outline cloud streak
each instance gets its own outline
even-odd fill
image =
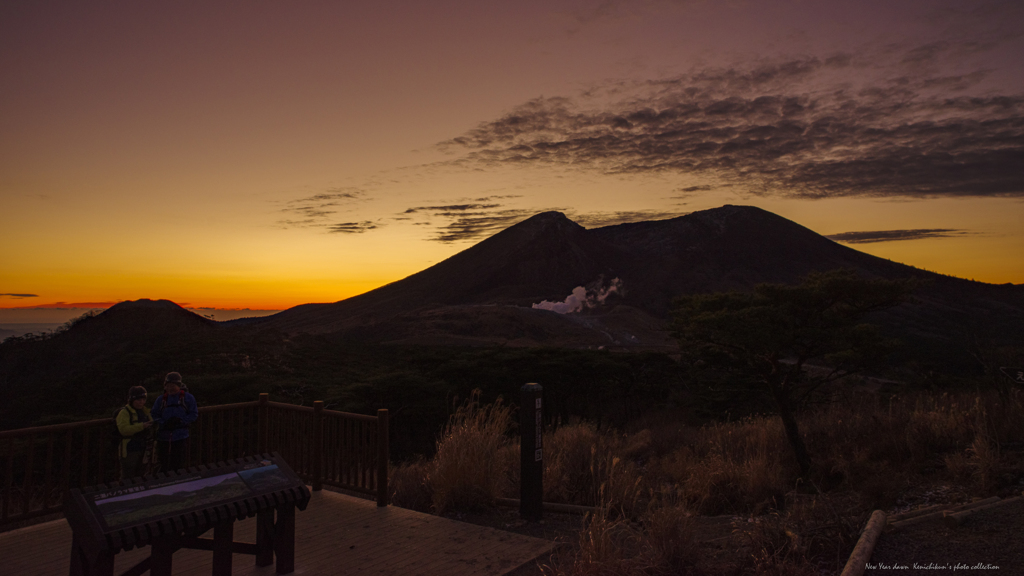
[[[412,214],[422,212],[427,212],[436,214],[451,215],[463,214],[469,211],[487,210],[501,207],[501,204],[484,204],[475,203],[471,204],[455,204],[432,206],[425,206],[410,208],[406,210],[403,214]]]
[[[119,303],[115,301],[95,302],[65,302],[64,301],[51,303],[28,306],[22,306],[11,308],[15,309],[25,310],[30,309],[58,309],[62,310],[73,309],[95,309],[99,308],[106,309]]]
[[[839,233],[825,236],[828,238],[838,242],[854,244],[885,242],[959,236],[973,234],[972,232],[959,229],[911,229],[905,230],[859,231]]]
[[[322,193],[290,201],[281,209],[282,213],[297,216],[279,220],[278,224],[287,228],[301,228],[305,227],[324,228],[329,233],[340,233],[345,234],[360,233],[378,228],[381,224],[369,221],[345,222],[331,222],[344,207],[366,200],[365,191],[359,188],[349,187],[329,189]]]
[[[588,229],[636,222],[668,219],[685,215],[689,212],[656,210],[640,210],[636,211],[596,212],[579,213],[568,211],[567,216],[574,221]]]
[[[446,243],[481,239],[492,235],[526,219],[535,214],[533,210],[513,209],[503,209],[490,212],[470,212],[457,215],[449,222],[439,227],[436,236],[432,239],[439,242]]]
[[[562,97],[538,98],[525,103],[506,115],[438,145],[441,149],[459,155],[452,163],[472,166],[535,165],[582,169],[611,174],[681,174],[733,185],[754,195],[806,198],[845,197],[1024,197],[1024,93],[992,93],[983,88],[989,70],[941,75],[930,64],[943,58],[985,50],[989,46],[977,43],[937,42],[892,55],[886,67],[874,67],[869,58],[838,54],[825,58],[798,58],[746,68],[705,69],[667,80],[603,85],[573,98]],[[690,193],[704,190],[700,184],[682,190]]]
[[[18,299],[29,298],[34,298],[39,296],[35,294],[4,293],[1,293],[0,297],[5,297]]]
[[[432,227],[435,231],[429,240],[445,243],[450,243],[481,240],[542,212],[553,211],[563,212],[573,221],[587,228],[594,228],[633,222],[665,219],[684,215],[689,212],[650,209],[646,210],[602,212],[582,212],[560,207],[514,207],[495,201],[506,198],[518,198],[518,196],[491,196],[475,199],[471,202],[456,201],[449,203],[410,207],[393,219],[404,219],[417,218],[413,225]]]
[[[326,225],[327,232],[329,233],[352,234],[361,233],[378,228],[378,224],[372,221],[361,221],[359,222],[351,222],[330,224]]]
[[[542,210],[511,207],[500,201],[521,197],[517,195],[493,195],[478,198],[457,200],[429,205],[411,207],[394,217],[397,219],[418,219],[410,223],[420,226],[433,227],[434,233],[430,240],[445,243],[451,243],[483,239],[528,218]]]

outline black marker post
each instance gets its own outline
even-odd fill
[[[540,521],[542,517],[543,473],[542,434],[543,429],[542,416],[542,387],[535,383],[528,383],[521,388],[520,417],[521,447],[520,504],[520,514],[523,519],[531,521]]]

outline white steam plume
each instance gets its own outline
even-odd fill
[[[608,296],[613,293],[621,294],[622,282],[619,278],[614,278],[607,287],[602,287],[595,290],[588,290],[582,286],[575,287],[571,294],[562,302],[543,301],[532,305],[532,308],[552,311],[561,314],[572,313],[595,307],[604,303]]]

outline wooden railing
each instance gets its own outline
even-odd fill
[[[245,402],[233,404],[199,407],[199,419],[191,425],[189,431],[190,435],[186,459],[187,467],[251,455],[274,449],[259,442],[259,410],[260,402]]]
[[[372,416],[325,410],[320,400],[311,408],[269,401],[267,394],[261,394],[259,401],[200,407],[199,418],[190,428],[187,460],[189,467],[271,451],[278,451],[300,476],[319,491],[325,484],[354,492],[375,496],[379,507],[388,504],[388,412],[384,408]],[[117,484],[120,473],[117,446],[111,436],[112,418],[4,431],[0,431],[1,472],[0,529],[38,517],[62,512],[64,494],[71,488],[102,484]]]
[[[388,412],[385,408],[377,411],[377,416],[361,415],[323,409],[323,402],[317,400],[311,408],[267,401],[265,408],[270,417],[260,420],[268,423],[267,429],[260,432],[266,435],[268,444],[280,453],[300,477],[309,480],[314,490],[320,490],[324,484],[375,496],[379,506],[387,506],[388,492],[387,464],[389,459]]]

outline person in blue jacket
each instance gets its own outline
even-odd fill
[[[165,472],[185,467],[185,458],[189,433],[188,426],[198,419],[198,408],[194,396],[182,389],[182,378],[178,372],[171,372],[166,375],[164,385],[164,394],[157,397],[151,410],[152,417],[159,427],[157,434],[157,453],[161,469]]]

